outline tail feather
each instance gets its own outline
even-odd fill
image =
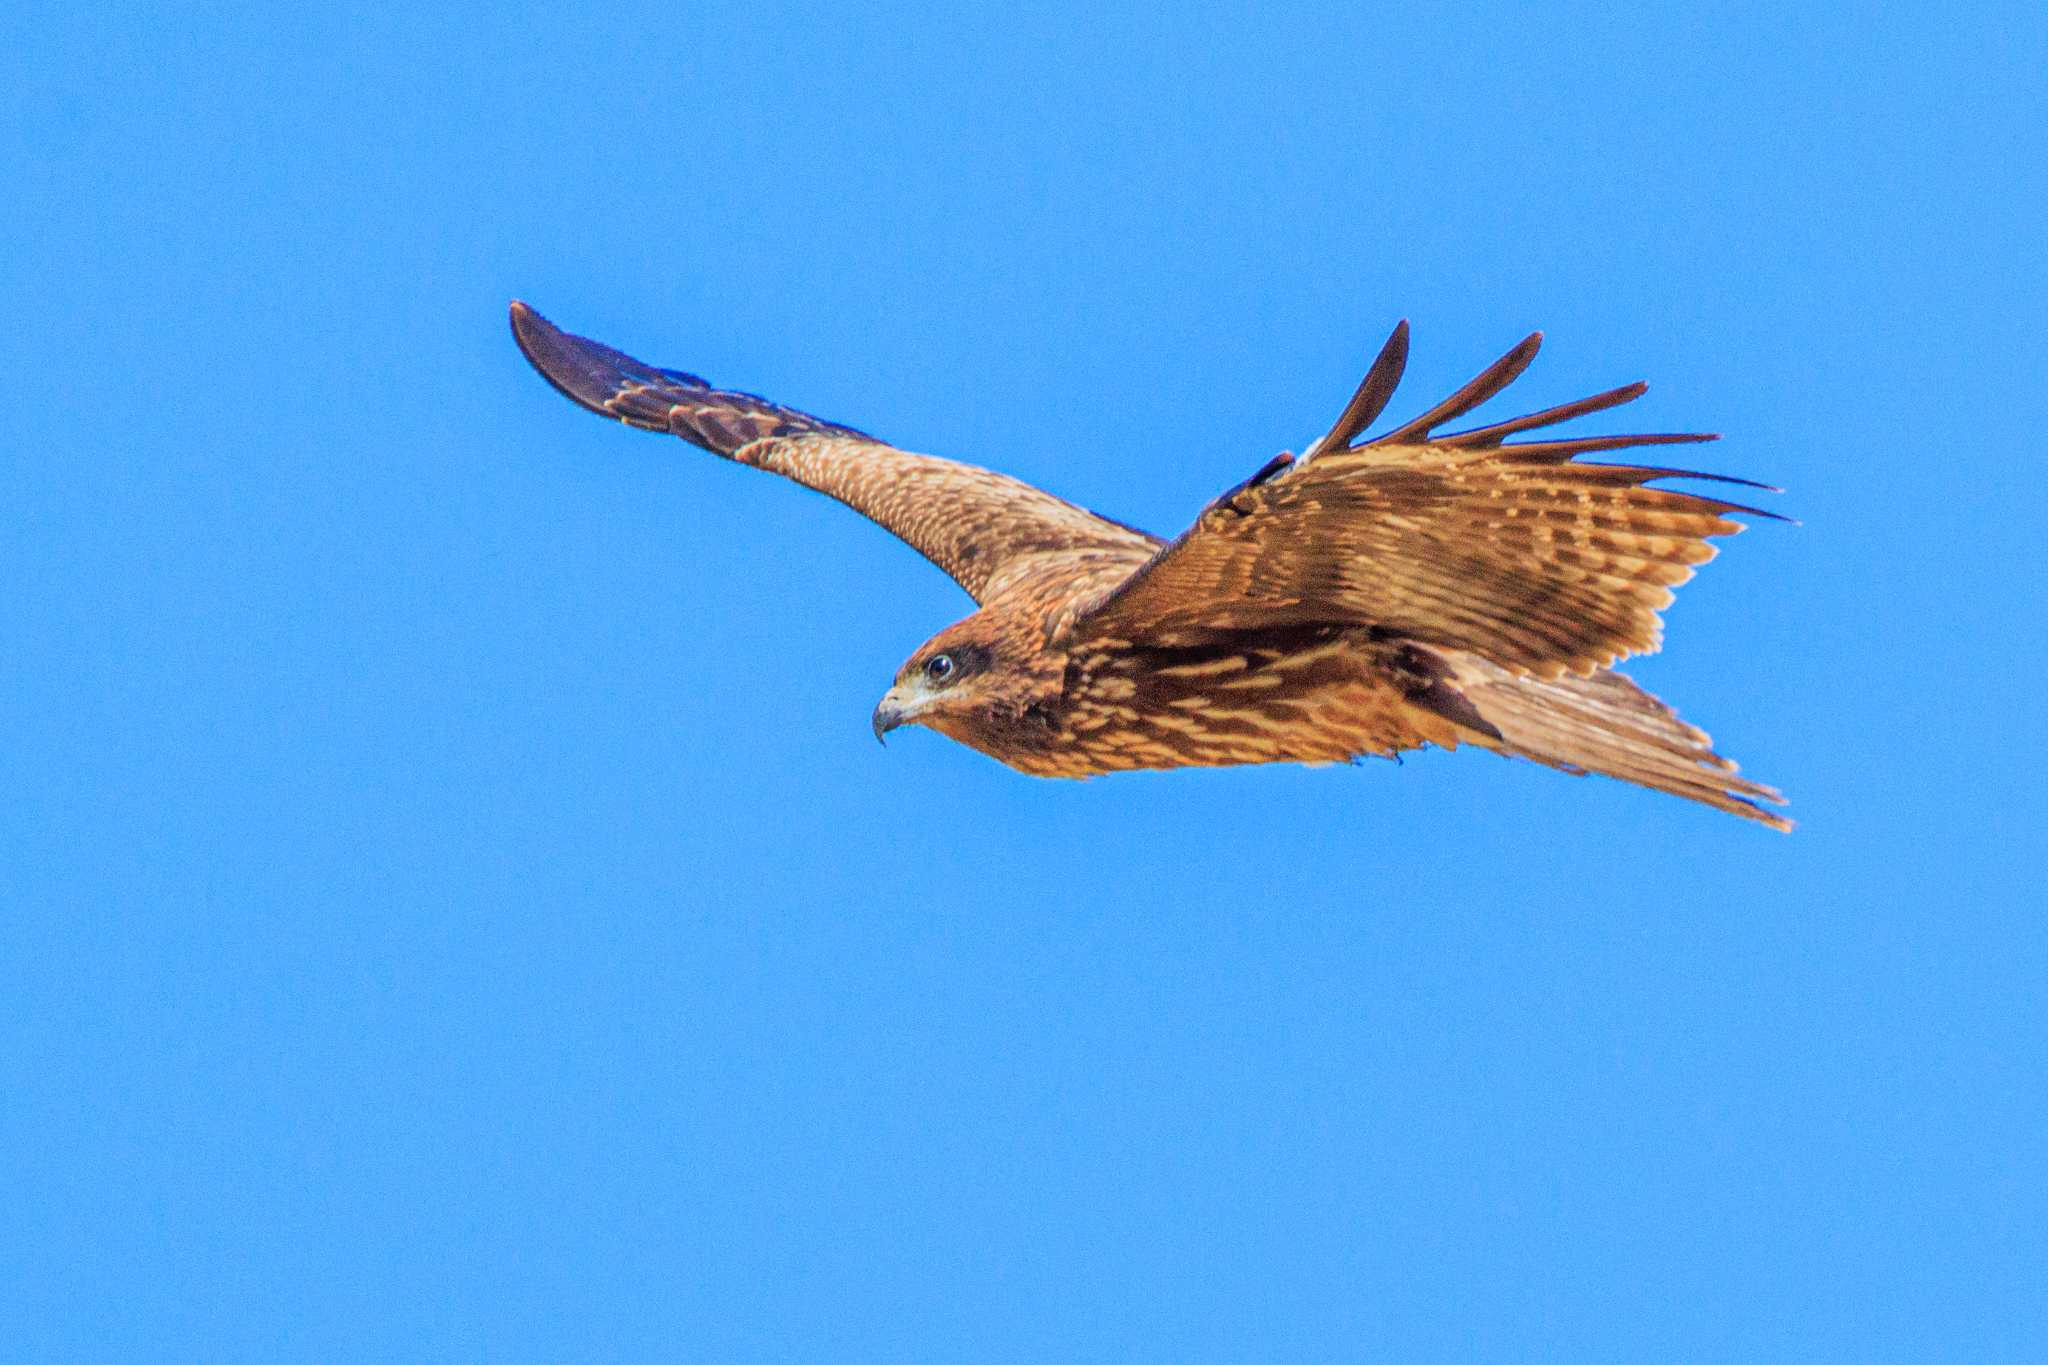
[[[1468,741],[1575,774],[1597,773],[1689,799],[1788,832],[1793,822],[1757,803],[1784,804],[1785,798],[1772,787],[1738,775],[1737,764],[1715,752],[1707,733],[1680,720],[1671,708],[1624,676],[1609,670],[1583,678],[1567,674],[1553,681],[1513,674],[1474,655],[1459,655],[1455,661],[1458,687],[1500,734],[1498,741],[1474,734]]]

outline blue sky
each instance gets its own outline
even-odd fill
[[[27,5],[0,20],[0,583],[0,970],[0,1337],[36,1358],[1361,1359],[2039,1359],[2048,1349],[2042,794],[2031,718],[2044,659],[2039,577],[2048,29],[2038,8],[1648,6],[1007,10],[989,17],[841,7],[297,10]],[[1167,534],[1218,490],[1324,429],[1396,318],[1415,324],[1405,418],[1538,326],[1550,336],[1516,410],[1649,378],[1626,423],[1724,432],[1707,465],[1781,484],[1801,525],[1739,536],[1669,613],[1669,650],[1633,670],[1795,802],[1789,839],[1671,799],[1461,753],[1387,764],[1032,781],[921,731],[878,750],[867,713],[909,649],[970,605],[952,584],[873,526],[791,486],[580,414],[526,370],[504,328],[512,296],[578,331],[924,449],[979,460]]]

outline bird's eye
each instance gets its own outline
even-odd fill
[[[935,682],[943,682],[950,678],[955,670],[955,663],[951,656],[946,654],[938,654],[930,658],[925,665],[925,671],[929,679]]]

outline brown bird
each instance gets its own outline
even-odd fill
[[[1507,438],[1629,402],[1645,390],[1639,383],[1485,427],[1437,431],[1505,389],[1535,357],[1542,334],[1532,335],[1439,405],[1373,440],[1359,440],[1390,400],[1405,365],[1409,328],[1399,324],[1333,428],[1297,458],[1284,453],[1214,501],[1170,543],[990,470],[895,448],[866,434],[568,335],[516,301],[511,324],[524,355],[559,390],[587,409],[796,480],[879,522],[959,582],[981,609],[935,635],[904,664],[872,716],[877,737],[903,724],[924,725],[1032,775],[1081,778],[1118,770],[1294,761],[1319,764],[1466,743],[1575,773],[1598,772],[1788,830],[1788,820],[1755,804],[1784,800],[1712,750],[1710,738],[1611,666],[1660,645],[1659,612],[1715,549],[1707,540],[1744,529],[1727,514],[1770,512],[1649,484],[1671,476],[1764,485],[1663,467],[1579,462],[1588,452],[1715,439],[1691,434]]]

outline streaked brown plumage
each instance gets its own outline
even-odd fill
[[[1442,404],[1370,442],[1358,440],[1390,400],[1406,360],[1407,324],[1398,326],[1336,425],[1299,459],[1284,454],[1217,499],[1170,545],[990,470],[899,450],[862,433],[570,336],[515,302],[511,324],[524,354],[560,391],[588,409],[793,479],[874,518],[959,581],[981,609],[930,639],[903,667],[873,718],[878,735],[899,724],[923,724],[1031,774],[1079,778],[1118,770],[1293,761],[1316,763],[1468,743],[1576,773],[1600,772],[1786,829],[1790,822],[1755,802],[1783,802],[1611,665],[1659,646],[1661,609],[1751,507],[1648,485],[1670,476],[1746,482],[1662,467],[1579,462],[1589,452],[1713,439],[1703,435],[1637,435],[1510,441],[1509,437],[1623,404],[1644,392],[1640,383],[1509,421],[1447,434],[1438,430],[1504,389],[1535,357],[1541,334],[1531,336]]]

